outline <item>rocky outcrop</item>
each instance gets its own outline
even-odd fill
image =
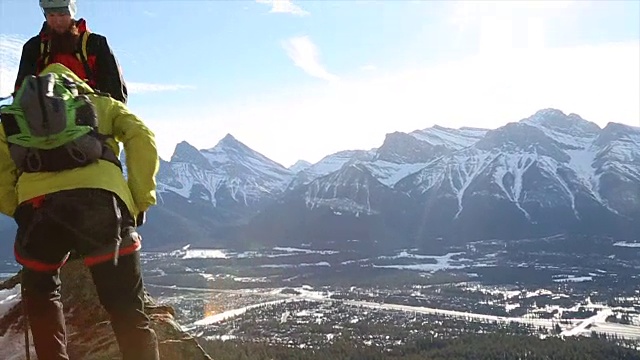
[[[75,260],[65,265],[62,270],[62,300],[65,307],[65,314],[68,336],[68,351],[71,358],[89,360],[118,359],[120,355],[109,321],[108,315],[100,305],[89,272],[81,261]],[[145,301],[146,308],[158,337],[161,360],[213,360],[204,351],[193,337],[184,332],[174,317],[175,313],[172,307],[156,303],[150,296]],[[22,306],[19,296],[20,276],[16,275],[0,284],[0,290],[8,291],[13,288],[15,300],[11,307],[0,318],[0,358],[5,359],[17,360],[26,358]],[[36,359],[31,340],[32,359]]]

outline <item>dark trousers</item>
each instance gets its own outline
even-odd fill
[[[51,194],[36,202],[21,204],[14,215],[18,228],[15,245],[16,260],[23,265],[23,287],[34,344],[39,360],[68,360],[65,323],[60,295],[60,269],[72,251],[85,258],[95,285],[100,303],[110,315],[112,327],[124,360],[159,360],[156,334],[150,327],[150,320],[144,312],[144,289],[140,266],[139,252],[140,244],[131,217],[122,202],[109,192],[95,189],[77,189]],[[113,260],[117,248],[119,255],[117,267]],[[87,286],[84,284],[70,284],[67,286]],[[122,239],[120,246],[116,248],[116,241]]]

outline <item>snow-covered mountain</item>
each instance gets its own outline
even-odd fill
[[[312,164],[307,161],[303,160],[298,160],[295,164],[289,167],[289,169],[292,173],[296,174],[312,166]]]
[[[571,231],[596,233],[625,234],[635,233],[631,221],[639,214],[640,168],[640,131],[636,128],[611,123],[603,129],[572,114],[567,116],[557,110],[547,109],[517,123],[511,123],[489,132],[473,145],[446,156],[405,178],[394,187],[399,190],[408,193],[422,208],[416,215],[417,236],[474,238],[479,237],[512,237],[549,234]],[[612,127],[626,129],[609,136]],[[598,160],[611,158],[614,154],[618,154],[613,161]]]
[[[161,196],[187,200],[182,215],[199,202],[198,218],[228,214],[219,218],[218,225],[242,217],[250,222],[235,230],[236,238],[251,238],[255,241],[301,243],[357,239],[409,243],[439,239],[462,241],[490,238],[515,238],[563,233],[584,233],[617,236],[635,236],[640,232],[633,223],[640,215],[640,129],[610,122],[604,129],[574,114],[567,115],[556,109],[544,109],[529,117],[493,130],[469,128],[451,129],[438,126],[406,133],[389,133],[379,148],[368,150],[348,150],[329,155],[314,165],[304,164],[287,169],[250,149],[229,135],[210,150],[198,150],[186,143],[179,144],[170,162],[163,162],[159,188]]]
[[[209,205],[218,212],[224,212],[231,208],[248,209],[258,209],[265,201],[275,199],[283,192],[294,176],[292,171],[258,153],[240,142],[228,133],[216,146],[210,149],[199,150],[186,142],[181,142],[176,146],[173,156],[169,162],[162,161],[158,177],[158,191],[161,196],[166,193],[174,193],[192,202]]]
[[[151,208],[146,225],[139,230],[147,240],[147,248],[165,248],[172,249],[179,244],[215,241],[226,236],[227,230],[246,223],[257,213],[271,202],[280,197],[295,175],[292,171],[256,152],[228,134],[211,149],[199,150],[186,142],[179,143],[169,161],[160,160],[160,168],[157,178],[157,189],[159,205]]]
[[[348,162],[361,161],[371,161],[375,155],[375,151],[355,150],[345,150],[327,156],[321,159],[318,163],[308,166],[304,170],[297,172],[295,177],[289,185],[289,189],[291,189],[305,185],[318,178],[329,174],[338,170]]]

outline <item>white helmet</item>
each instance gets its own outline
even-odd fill
[[[72,18],[75,17],[77,10],[76,0],[39,0],[40,5],[42,9],[45,14],[49,12],[59,12],[69,14]]]

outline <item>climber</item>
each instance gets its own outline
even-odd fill
[[[150,320],[144,311],[144,289],[139,254],[141,239],[135,228],[144,224],[147,208],[156,204],[155,181],[159,163],[153,132],[121,102],[96,92],[63,64],[54,63],[46,67],[39,76],[26,75],[11,105],[0,107],[0,212],[14,218],[18,226],[14,247],[14,257],[23,267],[22,282],[24,297],[36,352],[40,360],[69,360],[66,345],[66,332],[60,293],[60,269],[73,251],[82,256],[91,273],[100,302],[110,316],[111,324],[124,360],[155,360],[159,358],[156,334],[150,327]],[[126,155],[127,180],[116,155],[121,143]]]
[[[40,4],[46,20],[43,24],[40,33],[27,41],[23,47],[17,78],[15,84],[16,92],[27,75],[36,75],[51,63],[62,63],[95,90],[108,94],[115,99],[127,104],[127,88],[118,62],[104,36],[90,32],[84,19],[74,20],[77,9],[76,0],[40,0]]]

